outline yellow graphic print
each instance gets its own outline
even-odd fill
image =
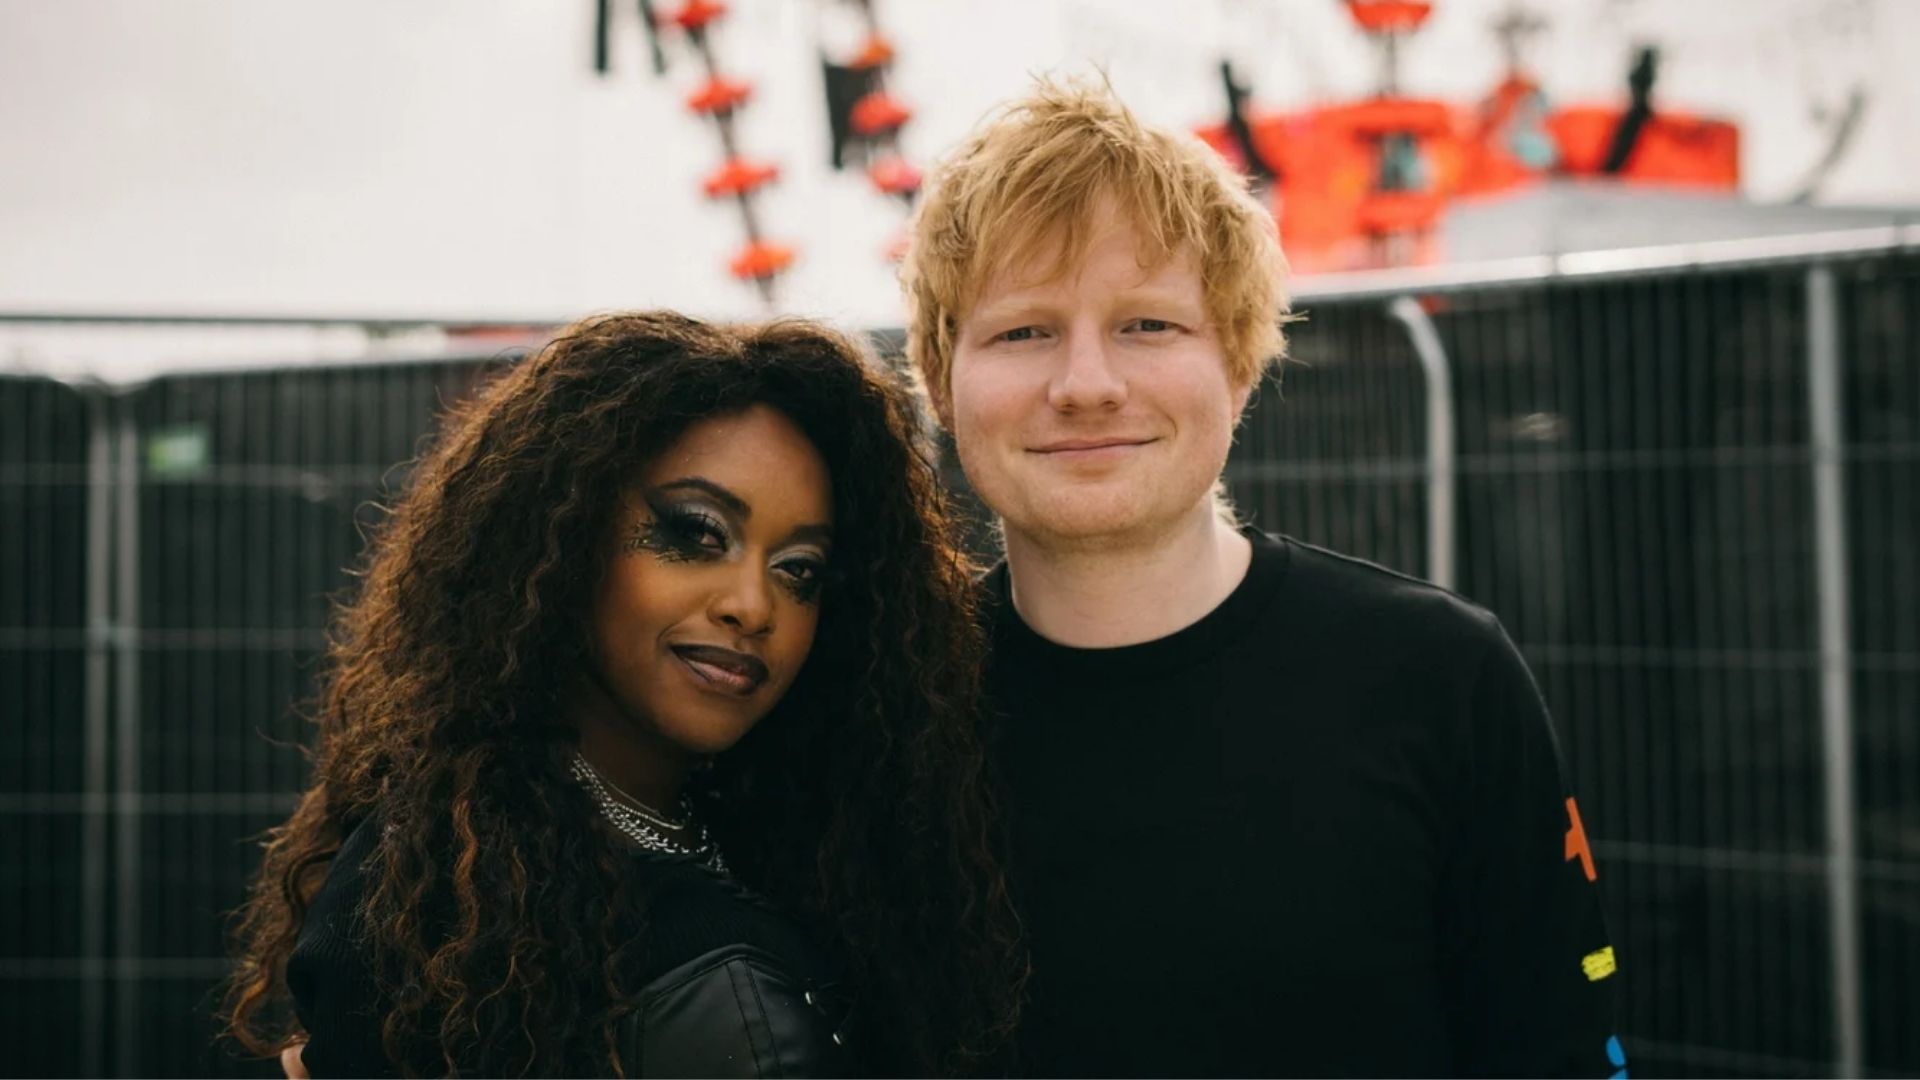
[[[1583,971],[1589,981],[1598,981],[1613,975],[1617,968],[1613,946],[1606,946],[1583,957],[1581,962]]]

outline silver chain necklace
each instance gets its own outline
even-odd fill
[[[674,856],[700,860],[716,871],[726,871],[724,860],[705,826],[693,819],[690,803],[683,797],[681,807],[684,817],[676,822],[628,795],[624,800],[614,794],[625,795],[576,751],[571,766],[572,775],[591,795],[610,825],[640,848]],[[692,844],[676,839],[670,833],[692,830],[697,838]]]

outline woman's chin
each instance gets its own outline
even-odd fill
[[[753,728],[753,724],[743,724],[735,721],[730,723],[723,722],[691,723],[676,725],[664,732],[673,743],[690,756],[701,757],[712,757],[730,750]]]

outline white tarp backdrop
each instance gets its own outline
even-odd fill
[[[651,73],[632,0],[614,0],[613,72],[592,71],[592,0],[332,0],[0,0],[0,309],[557,318],[610,307],[670,306],[716,317],[761,314],[757,295],[724,272],[741,230],[732,207],[703,202],[698,181],[721,157],[714,132],[680,105],[699,73],[684,51],[665,78]],[[1731,115],[1743,125],[1748,194],[1764,201],[1793,192],[1825,143],[1818,114],[1838,109],[1856,83],[1869,95],[1858,138],[1820,192],[1822,203],[1920,203],[1920,82],[1909,54],[1920,37],[1920,2],[1898,0],[1531,0],[1551,24],[1530,49],[1534,65],[1559,100],[1618,98],[1635,42],[1664,47],[1656,103]],[[1364,91],[1374,78],[1375,57],[1334,0],[878,0],[880,19],[899,47],[894,89],[918,111],[904,138],[910,156],[923,164],[1037,72],[1106,67],[1120,92],[1151,120],[1189,127],[1223,112],[1216,64],[1228,55],[1253,85],[1256,105],[1283,106]],[[742,123],[746,150],[785,167],[762,209],[769,233],[802,252],[780,295],[780,309],[873,326],[900,320],[891,267],[880,256],[902,215],[855,171],[830,171],[818,50],[846,43],[850,14],[835,0],[735,0],[717,39],[723,63],[761,88]],[[1403,54],[1408,91],[1467,99],[1498,76],[1501,54],[1488,27],[1509,0],[1440,0],[1430,24]],[[84,362],[109,372],[128,344],[0,325],[0,369]],[[140,339],[168,357],[280,348],[272,335],[207,346],[193,333]]]

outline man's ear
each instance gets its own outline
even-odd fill
[[[923,381],[926,397],[936,420],[942,428],[950,434],[953,430],[950,387],[951,369],[939,386],[930,381]]]
[[[1236,426],[1245,416],[1250,400],[1258,385],[1258,376],[1233,390],[1234,411],[1233,419]]]

